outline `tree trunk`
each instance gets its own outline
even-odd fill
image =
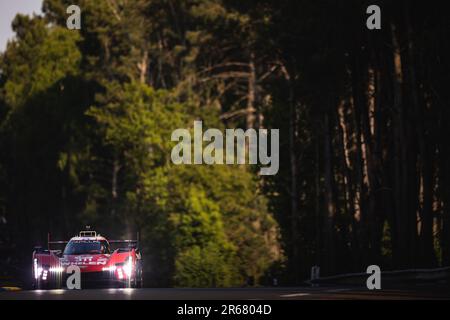
[[[324,116],[324,175],[325,195],[324,193],[325,203],[324,228],[324,235],[323,239],[324,247],[324,254],[323,261],[325,261],[324,266],[325,272],[332,275],[335,271],[335,253],[334,221],[336,209],[334,201],[333,182],[332,156],[331,145],[331,137],[329,116],[327,111]]]
[[[358,226],[355,217],[355,194],[353,177],[351,173],[352,167],[350,156],[350,148],[349,150],[350,143],[348,135],[347,120],[345,117],[345,101],[342,101],[338,108],[339,126],[340,127],[339,134],[339,138],[341,147],[342,161],[342,166],[344,174],[344,185],[345,201],[346,215],[348,215],[350,219],[350,226],[351,230],[350,233],[352,256],[352,266],[354,270],[358,270],[360,263],[360,250],[358,238]]]
[[[248,89],[247,98],[246,119],[246,123],[247,129],[254,128],[255,124],[255,114],[256,108],[255,110],[256,90],[257,90],[256,85],[256,81],[255,58],[252,52],[250,56],[249,66]]]
[[[298,231],[298,199],[297,176],[297,159],[295,150],[296,122],[295,123],[296,115],[296,111],[292,83],[290,83],[289,94],[290,117],[289,124],[289,145],[291,180],[291,188],[290,192],[291,204],[291,221],[292,243],[292,264],[295,268],[299,268]],[[295,283],[299,283],[299,272],[296,270],[294,270],[294,279]]]
[[[140,78],[140,82],[141,84],[145,84],[147,75],[148,67],[148,52],[146,49],[143,54],[141,62],[138,63],[138,66]]]

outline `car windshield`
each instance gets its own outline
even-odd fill
[[[67,245],[64,251],[64,255],[69,255],[90,254],[109,254],[109,247],[107,241],[89,240],[77,240],[75,241],[70,241]]]

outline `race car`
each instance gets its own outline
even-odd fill
[[[93,231],[89,230],[80,231],[78,235],[72,238],[68,241],[50,241],[50,234],[48,237],[48,244],[47,249],[36,247],[32,256],[32,265],[33,287],[37,289],[50,288],[62,288],[66,286],[66,280],[70,275],[67,271],[73,272],[67,268],[74,265],[80,267],[81,279],[81,288],[92,286],[92,285],[128,287],[142,287],[143,281],[142,258],[138,245],[138,240],[109,240]],[[66,245],[63,251],[50,249],[50,245]],[[123,247],[112,250],[110,245],[126,245]]]

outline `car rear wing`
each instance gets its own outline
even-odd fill
[[[123,244],[128,246],[129,247],[139,248],[139,241],[140,237],[139,236],[139,232],[137,232],[135,240],[109,240],[107,241],[111,244]]]
[[[50,245],[65,245],[69,242],[67,241],[51,241],[50,234],[49,232],[47,235],[47,248],[50,252],[51,248],[50,250]]]
[[[124,244],[128,246],[129,247],[139,248],[139,241],[140,237],[139,236],[139,232],[137,232],[135,240],[108,240],[108,243],[113,244]],[[48,233],[47,240],[47,247],[50,252],[50,245],[65,245],[70,241],[51,241],[50,234],[51,233]]]

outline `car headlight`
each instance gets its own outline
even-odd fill
[[[128,278],[131,277],[132,271],[132,257],[130,256],[126,258],[125,262],[123,267],[124,271]]]
[[[132,274],[133,268],[133,260],[131,256],[128,256],[123,263],[116,263],[113,270],[117,272],[116,274],[119,279],[130,278]],[[104,268],[105,271],[108,268]]]
[[[38,266],[38,262],[37,258],[34,258],[33,265],[34,271],[34,275],[35,279],[39,279],[40,276],[42,272],[42,268]]]
[[[62,267],[52,267],[48,270],[52,273],[62,273],[64,270],[64,268]]]
[[[117,268],[117,267],[116,265],[112,265],[114,266],[104,267],[101,269],[104,271],[114,272]]]

